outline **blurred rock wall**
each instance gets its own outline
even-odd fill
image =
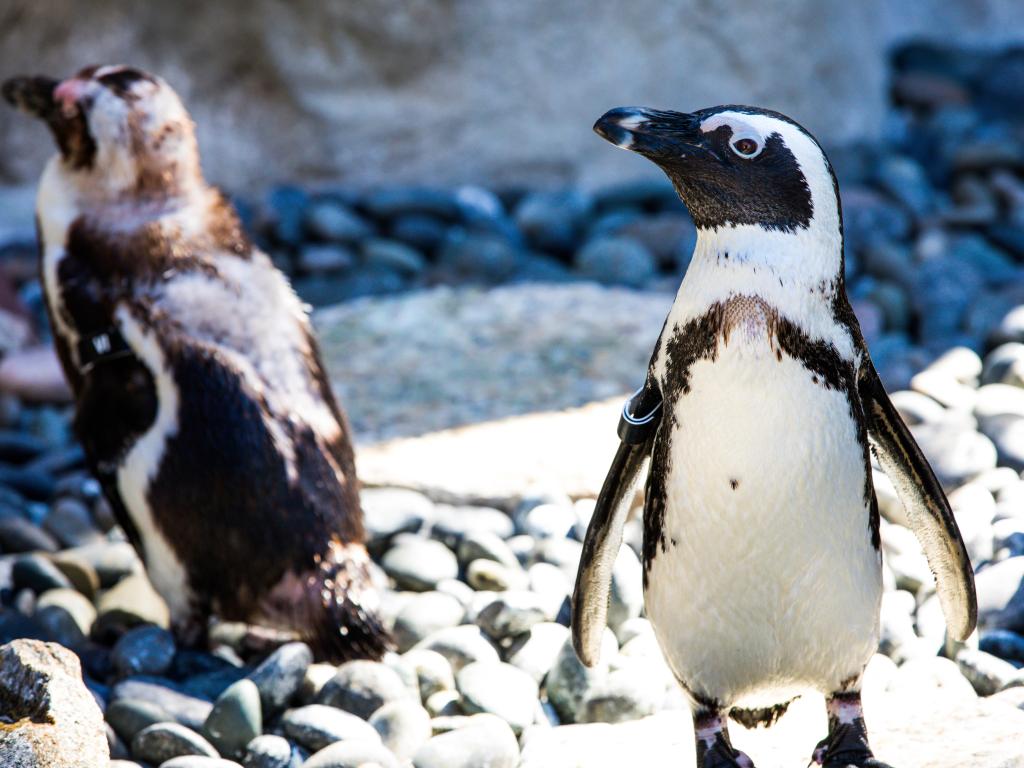
[[[62,76],[88,63],[129,62],[161,73],[182,93],[196,118],[209,177],[239,192],[278,179],[332,179],[363,186],[387,182],[584,183],[653,172],[644,164],[606,146],[589,132],[594,119],[610,106],[633,104],[689,109],[731,102],[760,104],[791,114],[830,144],[884,131],[886,52],[892,43],[913,36],[986,47],[1024,38],[1019,0],[772,0],[296,0],[182,0],[178,2],[131,2],[115,0],[3,0],[0,4],[0,76],[39,71]],[[51,148],[46,132],[5,108],[0,111],[0,184],[34,180]]]

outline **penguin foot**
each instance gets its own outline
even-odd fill
[[[749,756],[733,747],[729,737],[725,714],[717,711],[702,710],[694,714],[694,723],[697,764],[698,768],[755,768],[753,762]]]
[[[698,748],[698,758],[697,765],[701,768],[754,768],[754,764],[749,756],[731,746],[726,739],[716,743],[711,749],[703,751]]]
[[[891,766],[876,759],[865,741],[853,740],[846,736],[846,742],[830,743],[832,735],[821,741],[815,748],[810,766],[820,765],[824,768],[892,768]],[[845,738],[837,734],[841,741]]]
[[[892,768],[875,758],[869,745],[866,728],[864,721],[859,692],[843,692],[831,695],[827,702],[829,717],[829,735],[818,744],[813,752],[811,765],[817,764],[827,768]]]

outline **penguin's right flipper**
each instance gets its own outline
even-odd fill
[[[977,619],[977,603],[972,566],[957,524],[941,486],[924,455],[889,398],[874,367],[868,362],[860,373],[859,390],[868,424],[869,434],[880,464],[893,483],[906,511],[913,531],[921,544],[928,563],[935,576],[938,597],[951,635],[958,640],[965,640],[975,628]]]
[[[584,541],[572,602],[572,640],[577,656],[586,666],[594,666],[599,660],[602,638],[607,621],[612,571],[622,540],[623,531],[636,483],[652,447],[657,423],[655,417],[661,406],[660,395],[654,387],[639,391],[626,405],[619,428],[621,441],[599,495]]]

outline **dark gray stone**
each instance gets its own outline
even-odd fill
[[[84,595],[73,589],[62,588],[49,590],[40,595],[36,605],[37,611],[42,611],[54,606],[64,611],[71,617],[82,634],[88,636],[97,615],[92,603]]]
[[[318,703],[339,708],[364,719],[369,718],[379,707],[388,702],[407,699],[410,695],[410,691],[395,670],[381,663],[362,660],[354,660],[341,665],[334,677],[325,684],[317,698]]]
[[[997,383],[1010,384],[1017,386],[1024,386],[1024,344],[1018,343],[1007,343],[998,347],[985,356],[984,365],[980,383],[984,385]]]
[[[529,631],[535,625],[551,617],[541,596],[526,590],[502,592],[479,612],[475,621],[492,639],[501,640],[515,637]]]
[[[588,243],[576,254],[575,265],[581,274],[602,283],[638,288],[644,285],[656,275],[656,263],[653,255],[638,241],[628,237],[620,236],[594,239]]]
[[[52,477],[47,473],[28,467],[11,467],[0,464],[0,485],[5,485],[24,495],[27,499],[38,501],[48,501],[53,495],[55,483]]]
[[[340,201],[328,197],[324,197],[313,201],[305,211],[305,229],[314,237],[328,242],[356,243],[372,235],[373,229],[370,224]]]
[[[312,243],[302,247],[298,259],[298,265],[301,270],[315,275],[344,272],[351,270],[355,263],[355,258],[351,252],[343,246],[330,243]]]
[[[267,199],[267,211],[271,230],[278,241],[290,245],[296,245],[301,242],[303,235],[303,223],[305,211],[309,201],[308,194],[303,190],[297,187],[289,185],[280,185],[270,190]]]
[[[570,252],[576,244],[579,233],[592,207],[592,199],[581,190],[570,190],[533,192],[526,195],[515,209],[514,219],[530,244],[539,250],[560,253]]]
[[[0,550],[6,553],[21,553],[37,551],[48,552],[56,552],[60,546],[53,536],[23,517],[0,517]]]
[[[203,726],[202,733],[216,748],[221,755],[237,755],[256,737],[262,732],[262,710],[259,690],[250,679],[242,679],[227,688],[216,701]]]
[[[0,462],[15,464],[23,464],[29,462],[45,451],[47,446],[45,442],[37,437],[24,432],[1,429],[0,434]]]
[[[219,669],[213,670],[192,676],[185,680],[180,687],[183,692],[205,699],[215,700],[230,686],[247,676],[248,669],[229,665]]]
[[[981,633],[979,640],[979,649],[1006,660],[1014,661],[1019,663],[1024,662],[1024,635],[1007,630],[991,630]]]
[[[432,252],[441,245],[448,232],[446,223],[435,217],[423,214],[409,214],[398,217],[391,222],[390,234],[394,239],[408,244],[422,251]]]
[[[470,531],[462,539],[458,545],[457,552],[460,564],[465,567],[475,559],[486,559],[493,560],[509,567],[518,567],[520,564],[516,556],[507,543],[495,533],[488,531]]]
[[[269,718],[288,704],[299,690],[305,673],[313,658],[311,650],[306,644],[297,642],[281,646],[263,661],[249,676],[259,690],[264,718]]]
[[[441,267],[453,277],[457,279],[495,283],[503,281],[511,276],[519,265],[521,250],[503,236],[491,233],[478,233],[457,228],[450,231],[441,247],[438,260]]]
[[[113,649],[111,659],[116,672],[121,676],[144,675],[160,676],[167,671],[173,661],[176,649],[173,635],[167,630],[153,626],[142,626],[128,631],[118,640]]]
[[[38,594],[48,590],[61,588],[72,589],[71,581],[46,557],[30,554],[18,558],[14,563],[12,570],[13,585],[16,590],[29,589]]]
[[[380,737],[375,729],[358,716],[331,706],[313,704],[285,711],[281,718],[280,723],[286,736],[303,746],[314,752],[338,741],[357,741],[381,744]]]
[[[194,730],[200,730],[212,708],[212,702],[183,693],[170,681],[157,678],[137,677],[124,679],[113,686],[110,697],[111,703],[122,701],[149,702],[164,711],[172,720]]]
[[[164,722],[149,726],[138,732],[132,740],[131,751],[134,758],[158,765],[176,757],[188,755],[195,755],[211,757],[218,757],[218,753],[212,745],[198,733],[175,722]]]
[[[162,722],[166,722],[174,719],[171,714],[166,711],[158,704],[151,701],[130,699],[120,699],[110,703],[105,712],[105,718],[119,737],[129,744],[138,732],[151,725]]]
[[[901,203],[916,216],[924,216],[934,207],[934,193],[922,167],[911,158],[897,155],[888,155],[883,158],[876,168],[875,180],[877,185]]]
[[[401,242],[379,238],[373,238],[362,243],[361,253],[364,263],[371,267],[389,269],[408,276],[417,276],[424,270],[426,263],[422,255],[415,249]]]
[[[96,542],[102,540],[102,535],[94,524],[90,510],[82,501],[72,498],[62,498],[55,503],[51,511],[44,521],[44,528],[54,536],[65,547],[74,547]]]

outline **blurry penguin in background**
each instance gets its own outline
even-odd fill
[[[60,150],[42,172],[37,205],[43,287],[58,354],[75,396],[75,428],[90,464],[126,533],[144,561],[150,580],[169,606],[174,630],[185,642],[202,642],[210,616],[295,630],[323,659],[380,658],[390,642],[376,615],[349,428],[325,376],[304,306],[269,258],[246,239],[232,205],[203,179],[192,120],[176,94],[161,78],[123,65],[88,68],[61,82],[45,77],[18,77],[3,84],[5,100],[47,124]]]

